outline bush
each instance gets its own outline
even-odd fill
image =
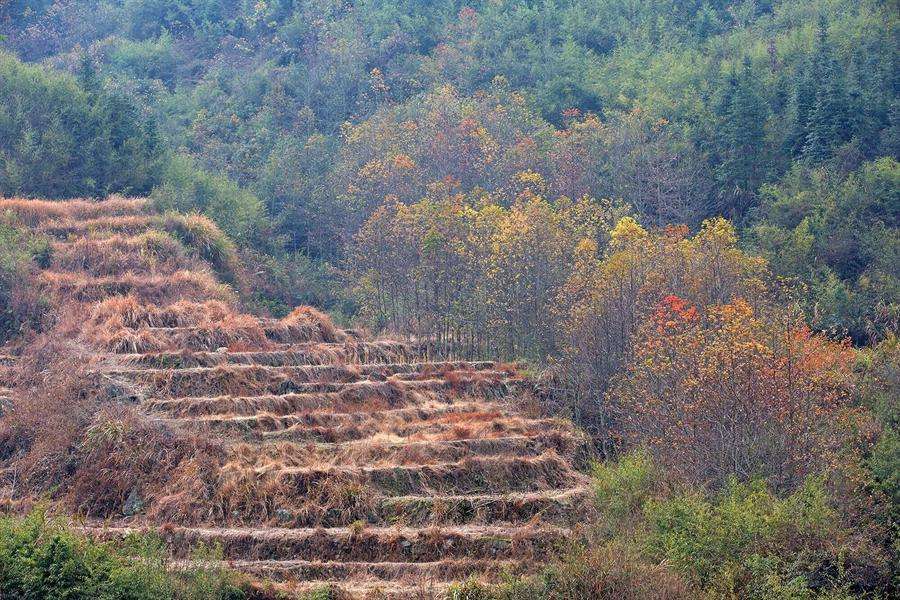
[[[625,523],[633,523],[640,518],[643,506],[658,485],[659,475],[650,455],[642,451],[623,457],[619,462],[599,463],[595,465],[593,475],[596,502],[601,511],[607,517],[608,525],[621,527]]]
[[[163,216],[161,225],[162,229],[186,246],[193,249],[203,260],[207,261],[223,280],[231,284],[239,283],[240,262],[233,242],[211,219],[200,215],[183,215],[175,213],[168,213]]]
[[[625,443],[633,447],[646,447],[670,478],[701,487],[723,485],[732,475],[745,482],[758,475],[780,490],[790,490],[815,473],[845,459],[836,457],[852,435],[846,423],[852,400],[854,353],[849,346],[812,333],[792,310],[757,308],[740,299],[726,304],[694,305],[676,296],[667,296],[639,331],[632,358],[614,382],[608,398]]]
[[[810,477],[800,489],[783,499],[777,498],[761,480],[743,485],[733,481],[719,494],[710,499],[695,492],[681,494],[669,499],[649,501],[645,506],[646,524],[645,547],[650,559],[664,561],[701,589],[712,590],[717,597],[771,598],[774,589],[792,589],[798,593],[788,597],[804,597],[813,579],[818,586],[839,590],[844,583],[839,575],[843,567],[840,556],[832,550],[839,548],[847,535],[831,507],[822,480]],[[830,580],[822,581],[823,574],[833,574]]]
[[[880,428],[880,434],[867,461],[874,489],[882,493],[889,508],[889,524],[895,531],[900,530],[900,340],[894,335],[890,335],[874,348],[860,350],[857,363],[859,404],[872,411]],[[900,543],[895,547],[900,552]],[[900,585],[900,574],[896,580]]]
[[[163,183],[153,190],[151,197],[157,208],[163,211],[173,211],[186,213],[199,212],[211,218],[230,237],[242,245],[264,240],[267,225],[264,206],[258,198],[225,177],[212,174],[200,169],[190,157],[179,155],[171,158],[163,174]]]
[[[164,32],[156,39],[151,39],[140,41],[134,41],[126,39],[119,39],[110,54],[109,61],[113,66],[137,79],[160,80],[169,87],[173,84],[178,65],[174,49],[174,40],[170,32]]]
[[[343,295],[340,290],[335,272],[327,264],[310,258],[299,252],[284,252],[274,256],[250,250],[240,252],[242,261],[246,269],[248,280],[247,288],[253,294],[246,302],[254,312],[271,314],[276,317],[285,317],[294,307],[307,305],[319,307],[338,314],[353,313],[355,309]]]
[[[74,532],[59,522],[49,519],[43,510],[39,509],[21,519],[6,517],[0,518],[0,597],[39,600],[50,598],[70,600],[127,600],[204,599],[237,600],[246,597],[234,575],[224,570],[199,566],[176,573],[169,571],[163,543],[154,537],[131,536],[119,545],[97,542]],[[202,548],[197,562],[217,556]]]
[[[569,551],[563,558],[533,577],[520,579],[510,579],[500,585],[489,587],[472,580],[453,586],[448,593],[448,600],[580,600],[589,598],[599,600],[670,600],[690,598],[689,589],[677,575],[664,565],[649,563],[631,545],[615,542],[589,547],[577,547]]]
[[[780,497],[761,479],[742,484],[732,477],[718,492],[710,493],[701,487],[685,487],[655,463],[647,452],[639,451],[615,461],[595,465],[593,478],[597,507],[603,518],[583,546],[574,546],[536,577],[514,580],[489,589],[471,582],[454,588],[455,598],[523,599],[616,598],[705,598],[794,599],[867,597],[871,594],[889,594],[892,558],[888,529],[869,519],[870,508],[859,513],[842,505],[842,483],[810,476],[794,492]]]

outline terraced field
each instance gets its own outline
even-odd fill
[[[98,373],[130,391],[128,397],[159,425],[215,439],[225,448],[215,492],[198,500],[192,514],[135,510],[132,516],[84,525],[95,535],[113,538],[138,529],[159,529],[178,560],[189,560],[189,549],[200,542],[221,544],[225,560],[237,569],[297,592],[332,584],[355,597],[431,597],[453,582],[473,576],[489,582],[503,574],[533,571],[585,516],[588,493],[587,480],[577,468],[584,441],[568,423],[531,413],[522,399],[527,386],[514,367],[489,362],[431,361],[421,349],[399,342],[368,339],[358,332],[339,330],[317,311],[302,307],[281,321],[240,314],[233,291],[216,275],[218,256],[205,250],[185,251],[197,226],[189,217],[153,214],[143,200],[110,199],[104,202],[35,203],[31,201],[0,201],[0,212],[11,209],[26,223],[53,239],[49,264],[39,280],[56,303],[76,303],[86,316],[78,338],[101,357]],[[14,359],[0,356],[0,369]]]

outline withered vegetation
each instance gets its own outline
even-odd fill
[[[78,201],[56,203],[7,200],[1,206],[52,241],[46,267],[36,275],[53,313],[44,330],[14,344],[7,375],[13,398],[0,423],[0,458],[4,467],[2,501],[11,509],[21,510],[39,498],[49,498],[59,510],[81,516],[83,532],[105,539],[137,529],[160,531],[175,559],[186,559],[196,543],[221,545],[223,557],[250,574],[296,591],[316,580],[353,596],[382,588],[415,596],[426,583],[438,591],[470,575],[489,582],[504,574],[533,572],[591,509],[588,479],[574,467],[584,465],[585,439],[565,422],[522,411],[529,389],[514,365],[452,360],[430,362],[416,344],[366,339],[360,332],[338,329],[327,315],[310,307],[299,307],[280,320],[244,314],[238,302],[241,270],[230,243],[204,217],[153,214],[143,201],[114,198],[104,202]]]

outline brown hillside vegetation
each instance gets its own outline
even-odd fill
[[[136,530],[156,530],[167,540],[174,559],[187,560],[197,543],[220,545],[224,559],[237,569],[292,593],[332,585],[353,597],[427,597],[440,593],[452,582],[474,577],[487,582],[537,569],[586,517],[590,492],[583,468],[585,441],[571,425],[527,410],[527,385],[514,367],[491,362],[429,361],[410,343],[365,339],[360,333],[340,330],[324,314],[305,306],[278,320],[241,314],[233,287],[222,282],[240,273],[233,249],[211,222],[202,217],[154,214],[145,201],[112,198],[103,202],[0,200],[0,213],[12,213],[21,223],[50,238],[50,255],[37,279],[56,316],[42,335],[23,340],[0,356],[0,468],[0,497],[9,507],[23,508],[42,496],[84,519],[80,525],[91,534],[109,540]]]

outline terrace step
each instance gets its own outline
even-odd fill
[[[152,353],[177,351],[184,352],[202,351],[209,352],[236,344],[246,349],[268,350],[272,345],[255,325],[239,326],[229,326],[226,330],[212,324],[207,326],[183,327],[178,329],[177,334],[172,332],[160,333],[150,328],[135,329],[122,327],[101,345],[104,350],[113,355],[132,356],[135,352]]]
[[[305,424],[312,426],[337,426],[363,423],[374,418],[382,418],[409,422],[446,414],[479,410],[471,403],[455,403],[450,395],[441,393],[439,388],[404,389],[390,383],[355,382],[342,384],[339,392],[298,392],[285,394],[244,397],[186,398],[165,399],[145,401],[142,405],[149,411],[164,413],[176,418],[197,418],[210,423],[222,418],[226,421],[240,421],[255,417],[276,418],[286,426]],[[310,384],[315,386],[332,387],[337,384]],[[503,410],[500,406],[487,408]]]
[[[329,443],[353,442],[366,443],[381,440],[401,440],[407,442],[457,440],[537,434],[560,427],[560,421],[553,419],[529,419],[507,416],[498,411],[449,411],[432,419],[405,418],[385,419],[385,415],[374,413],[370,418],[358,423],[337,426],[329,425],[329,418],[323,414],[294,416],[255,415],[244,417],[217,416],[198,419],[178,419],[179,424],[221,428],[270,440],[278,440]],[[324,425],[315,424],[318,418]]]
[[[232,455],[249,469],[277,464],[288,466],[331,465],[352,466],[375,466],[391,464],[420,465],[462,460],[469,457],[510,456],[534,457],[552,449],[561,455],[572,452],[585,442],[573,433],[561,431],[552,431],[528,435],[518,435],[502,437],[401,443],[372,441],[337,444],[301,444],[289,442],[269,442],[258,444],[237,443],[232,448]]]
[[[145,199],[113,197],[103,200],[83,200],[49,201],[30,199],[0,199],[0,213],[13,212],[25,225],[34,226],[51,221],[62,219],[78,220],[115,216],[144,215],[150,208],[150,202]]]
[[[355,394],[362,400],[366,394],[400,396],[402,391],[451,391],[462,392],[479,391],[487,396],[503,395],[515,380],[508,379],[505,373],[494,371],[465,371],[451,372],[446,378],[426,379],[427,375],[420,372],[398,373],[396,368],[386,368],[381,372],[360,372],[357,367],[329,365],[285,368],[265,367],[235,371],[230,366],[207,372],[165,372],[158,375],[137,376],[115,371],[105,371],[107,375],[125,379],[142,388],[147,395],[159,399],[205,399],[231,395],[284,396],[290,394]]]
[[[224,329],[214,324],[196,326],[123,328],[119,331],[121,336],[144,338],[153,342],[145,342],[136,348],[123,345],[105,349],[115,354],[130,355],[137,353],[214,352],[227,349],[234,344],[240,345],[242,350],[266,351],[295,344],[312,343],[334,343],[335,339],[329,339],[319,328],[309,324],[291,326],[285,325],[278,329],[260,328],[257,323],[246,326],[230,327]],[[209,292],[206,297],[222,297]]]
[[[535,567],[532,561],[460,558],[423,562],[347,562],[293,560],[223,561],[222,565],[247,574],[273,581],[303,581],[313,586],[328,587],[334,584],[351,584],[362,583],[373,586],[380,585],[390,589],[402,582],[423,584],[427,587],[437,582],[442,588],[449,586],[450,582],[475,577],[482,581],[497,581],[503,574],[522,575],[533,571]]]
[[[110,215],[79,219],[71,218],[58,218],[43,220],[37,227],[37,231],[45,235],[61,239],[73,239],[89,237],[96,238],[100,235],[134,235],[152,229],[163,221],[159,215],[135,214],[127,214],[125,215]]]
[[[257,470],[257,478],[291,489],[294,494],[302,495],[310,494],[326,481],[331,480],[368,486],[387,496],[424,495],[430,493],[454,495],[497,492],[522,492],[561,488],[578,483],[580,479],[554,451],[548,451],[534,457],[499,456],[466,458],[460,461],[411,466],[405,465],[354,467],[297,467],[268,470]]]
[[[147,251],[151,239],[144,235],[125,236],[115,235],[107,238],[99,239],[84,238],[73,241],[65,241],[55,240],[51,242],[51,269],[58,272],[76,273],[97,277],[113,277],[126,273],[139,273],[145,275],[170,275],[185,269],[202,270],[202,266],[196,258],[190,255],[173,240],[167,255],[161,255],[155,251]]]
[[[184,368],[173,371],[169,368],[131,368],[113,367],[105,369],[106,373],[146,380],[162,374],[167,382],[173,377],[183,377],[222,373],[244,373],[260,371],[270,374],[278,373],[288,375],[314,373],[322,373],[327,377],[345,372],[358,376],[364,376],[385,379],[392,375],[410,373],[432,375],[455,371],[484,371],[493,370],[495,363],[488,361],[437,361],[433,362],[418,362],[364,363],[349,365],[289,365],[235,364]],[[150,330],[168,329],[170,328],[146,328]]]
[[[202,416],[225,415],[249,416],[262,413],[278,416],[284,416],[318,410],[327,410],[338,413],[384,410],[420,405],[428,401],[448,403],[467,395],[474,395],[487,401],[500,399],[506,396],[509,382],[501,380],[497,381],[467,380],[451,382],[438,379],[402,382],[396,380],[380,381],[365,380],[338,382],[284,383],[278,386],[281,393],[264,393],[259,395],[243,396],[226,394],[215,396],[150,397],[143,405],[149,410],[157,410],[177,416]]]
[[[77,273],[47,270],[39,272],[38,279],[40,284],[51,289],[57,295],[68,300],[84,303],[97,302],[112,296],[120,296],[133,295],[148,302],[167,303],[182,299],[198,301],[212,298],[228,299],[232,294],[227,286],[219,283],[210,275],[204,272],[188,271],[179,271],[170,275],[146,275],[127,273],[111,276],[96,277]]]
[[[227,365],[250,365],[279,367],[371,363],[392,363],[404,358],[413,358],[417,355],[405,344],[399,342],[378,341],[374,342],[340,343],[311,342],[291,345],[281,349],[265,351],[217,352],[166,352],[158,353],[109,355],[120,364],[132,369],[171,369],[176,370],[200,367],[215,367]]]
[[[131,534],[154,531],[165,540],[176,558],[187,558],[192,548],[200,544],[221,546],[224,560],[261,561],[306,560],[311,556],[322,562],[432,562],[450,559],[539,560],[571,535],[570,528],[547,526],[530,526],[526,527],[483,525],[419,528],[396,526],[392,527],[278,528],[193,528],[169,526],[160,530],[128,527],[86,527],[81,530],[103,540],[121,539]]]
[[[526,523],[539,518],[541,522],[561,524],[574,526],[582,522],[585,514],[589,511],[593,491],[590,486],[582,485],[560,489],[498,494],[438,495],[403,496],[384,499],[380,504],[381,516],[385,521],[418,526],[485,523]]]

